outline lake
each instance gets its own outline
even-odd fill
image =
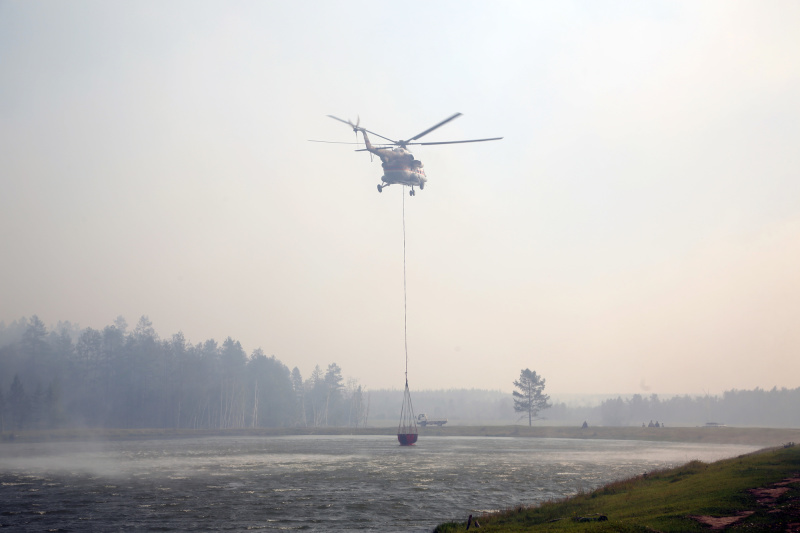
[[[0,526],[23,531],[167,531],[334,530],[431,531],[437,524],[451,520],[466,520],[467,515],[568,496],[618,479],[699,459],[708,462],[753,451],[755,446],[628,441],[481,437],[421,437],[416,447],[400,447],[393,436],[293,436],[285,437],[220,437],[89,442],[27,443],[0,443]]]

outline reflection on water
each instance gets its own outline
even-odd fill
[[[430,531],[437,523],[480,512],[563,497],[617,479],[694,460],[711,461],[752,451],[755,447],[744,446],[596,440],[472,437],[424,437],[413,447],[400,447],[393,436],[303,436],[299,437],[238,437],[131,441],[100,443],[3,443],[0,448],[0,526],[32,531],[135,530],[185,531],[196,530],[238,531],[260,529]]]

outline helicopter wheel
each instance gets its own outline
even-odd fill
[[[412,188],[409,192],[410,197],[411,196],[415,196],[415,192]]]
[[[381,185],[377,185],[377,189],[379,193],[381,193],[383,188]]]

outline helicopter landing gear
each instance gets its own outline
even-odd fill
[[[377,186],[377,189],[380,194],[381,193],[383,188],[379,183]]]
[[[413,188],[409,191],[409,195],[411,196],[415,196],[415,190]]]
[[[421,191],[422,190],[424,189],[425,182],[423,182],[425,181],[421,182],[419,186]]]

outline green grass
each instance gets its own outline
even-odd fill
[[[731,516],[740,511],[750,510],[756,512],[729,528],[768,531],[785,524],[790,512],[794,521],[799,521],[800,482],[789,485],[790,491],[778,499],[777,504],[781,511],[769,513],[770,508],[758,503],[748,489],[766,486],[792,476],[800,476],[800,447],[793,446],[770,449],[709,464],[693,461],[682,466],[612,483],[589,493],[582,494],[560,501],[545,503],[536,507],[511,509],[500,513],[477,517],[481,525],[480,532],[510,531],[575,532],[678,532],[709,531],[708,527],[689,517],[700,515]],[[436,527],[438,532],[466,531],[466,523],[449,522]],[[605,515],[608,521],[576,522],[576,517],[594,517]]]

